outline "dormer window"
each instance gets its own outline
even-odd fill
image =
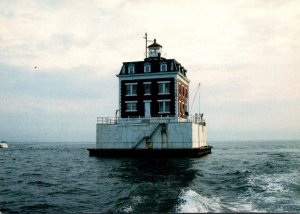
[[[151,65],[149,64],[145,64],[144,67],[144,73],[148,73],[151,72]]]
[[[135,73],[135,69],[134,64],[130,64],[128,67],[128,74],[134,74]]]
[[[165,63],[161,63],[160,66],[160,71],[167,71],[167,64]]]

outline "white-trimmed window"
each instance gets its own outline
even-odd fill
[[[135,68],[134,64],[130,64],[128,67],[128,74],[134,74],[135,72]]]
[[[151,95],[151,82],[145,82],[144,85],[144,95]]]
[[[159,110],[158,114],[159,113],[170,113],[170,100],[158,100]]]
[[[165,63],[161,63],[160,66],[160,71],[167,71],[167,64]]]
[[[125,101],[126,107],[126,112],[136,112],[137,110],[137,101]]]
[[[126,96],[136,96],[137,94],[137,83],[125,83],[126,89]]]
[[[161,81],[163,82],[158,82],[159,92],[158,94],[170,94],[170,81]]]
[[[151,72],[151,65],[148,63],[144,65],[144,73],[148,73]]]

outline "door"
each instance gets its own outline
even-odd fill
[[[151,115],[151,101],[144,101],[144,113],[145,117],[150,117]]]

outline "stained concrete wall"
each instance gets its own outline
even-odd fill
[[[146,148],[146,140],[139,141],[145,136],[149,136],[155,129],[160,123],[141,123],[137,124],[97,124],[97,141],[96,148],[107,148],[130,149],[137,145],[138,142],[140,142],[137,147],[138,149]],[[185,122],[180,123],[167,123],[167,132],[162,132],[161,126],[154,132],[151,138],[152,146],[153,149],[166,148],[198,148],[206,145],[206,133],[205,126],[189,122],[183,123]]]

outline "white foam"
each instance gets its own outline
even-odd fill
[[[133,212],[133,208],[131,206],[127,206],[123,208],[122,211],[126,213]]]
[[[240,198],[240,197],[235,199],[234,202],[229,202],[223,203],[219,197],[207,197],[200,194],[193,190],[183,190],[180,197],[179,201],[181,201],[181,202],[177,207],[176,212],[183,213],[193,213],[216,212],[259,212],[253,206],[252,202],[248,200],[246,199],[248,198]]]
[[[270,174],[272,175],[267,174],[257,175],[253,175],[249,176],[248,180],[248,184],[251,186],[257,186],[261,188],[266,192],[264,193],[282,194],[287,193],[290,191],[285,187],[289,184],[296,184],[296,178],[298,178],[299,174],[291,173],[287,174]]]
[[[183,190],[180,197],[180,201],[182,201],[182,203],[178,205],[176,211],[182,213],[190,213],[209,212],[220,212],[223,210],[221,206],[218,198],[210,198],[203,196],[199,194],[193,190]]]
[[[130,202],[130,204],[124,206],[121,210],[121,211],[126,213],[133,212],[135,207],[139,204],[142,203],[143,199],[143,197],[139,196],[132,196]]]
[[[275,204],[279,204],[283,202],[285,203],[287,199],[293,195],[293,190],[288,186],[292,184],[299,185],[299,172],[292,172],[294,173],[278,174],[269,174],[253,175],[249,176],[248,181],[249,188],[247,192],[251,195],[247,197],[254,200],[264,201],[263,202],[268,208],[267,211],[275,212],[282,211],[282,207],[279,206],[275,207],[273,205]],[[261,191],[255,191],[258,187]],[[273,206],[267,206],[268,205],[272,205]],[[294,203],[296,203],[296,199],[295,201]]]

